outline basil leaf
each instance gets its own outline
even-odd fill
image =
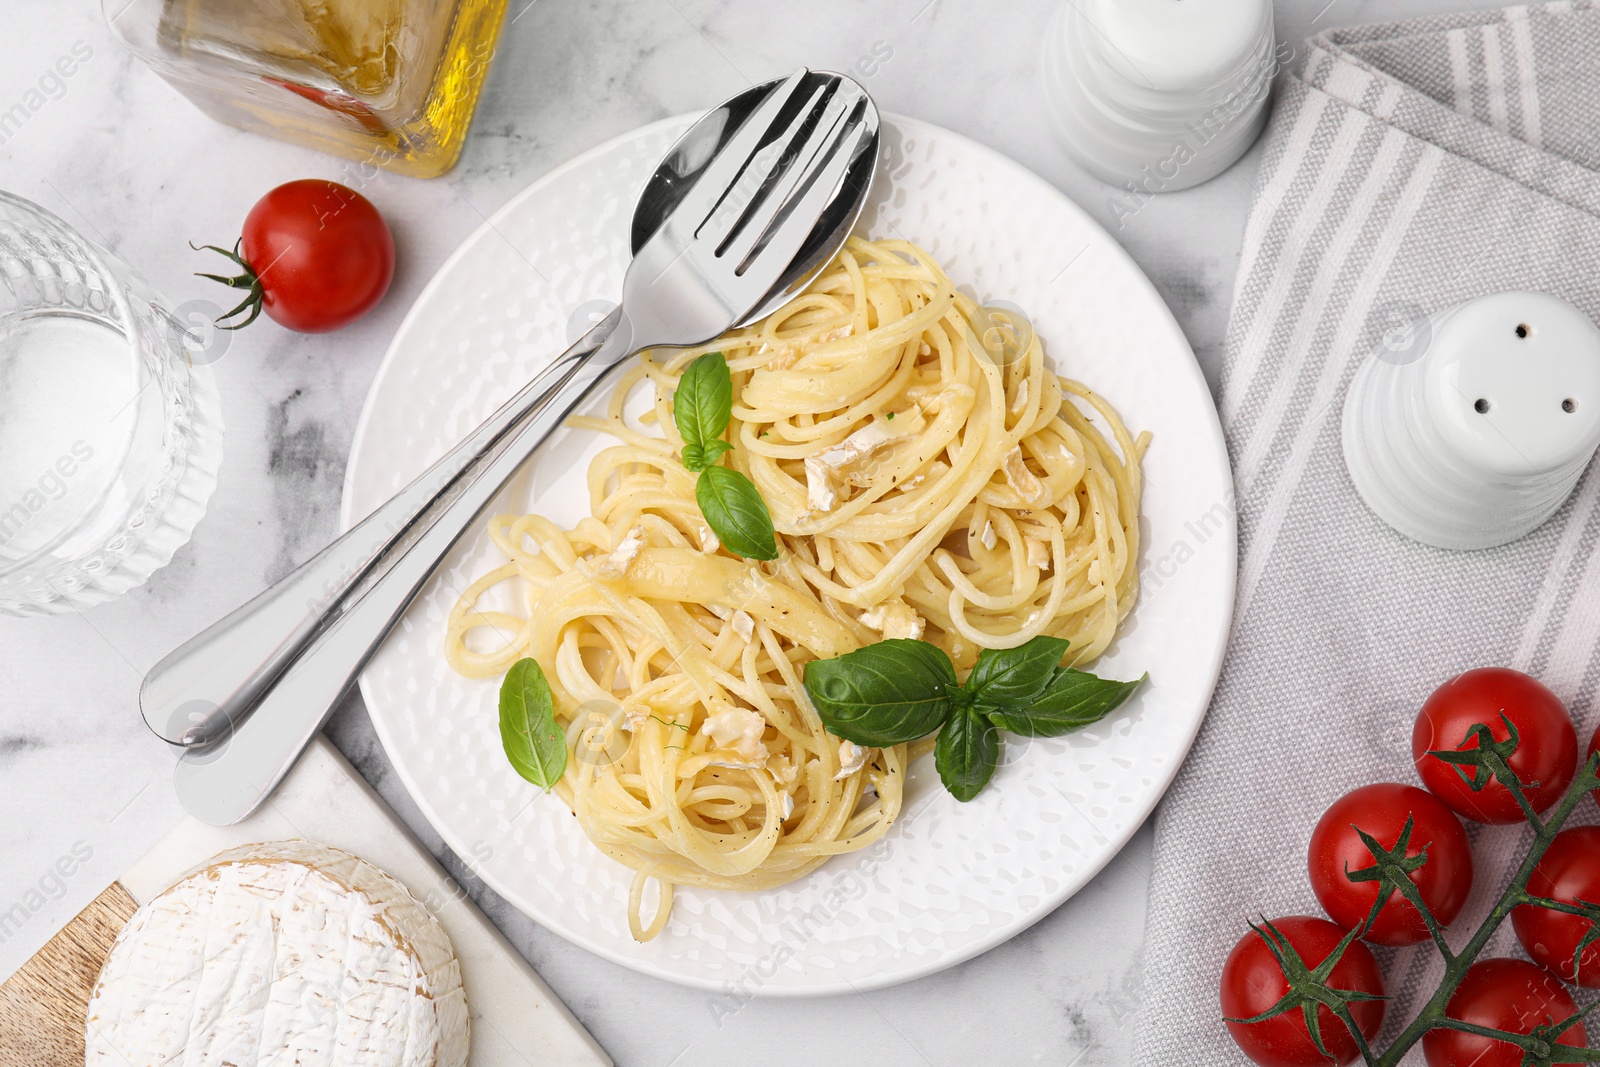
[[[1000,740],[996,726],[975,707],[962,707],[955,710],[939,735],[935,748],[935,765],[942,782],[956,799],[963,802],[971,801],[988,783],[998,764]]]
[[[1066,640],[1040,635],[1013,649],[983,649],[964,686],[977,702],[995,711],[1028,706],[1045,692],[1069,645]]]
[[[751,481],[739,472],[723,466],[709,466],[700,473],[695,489],[696,500],[708,524],[723,546],[740,557],[759,560],[774,560],[778,555],[773,525],[769,510]]]
[[[718,351],[701,356],[691,363],[680,379],[672,401],[674,422],[685,445],[705,449],[725,432],[731,419],[732,393],[731,376],[724,356]],[[707,464],[716,458],[708,455]]]
[[[520,775],[530,782],[549,790],[559,781],[565,769],[568,756],[565,734],[555,720],[551,690],[539,664],[531,658],[522,658],[511,667],[502,684],[499,703],[501,738],[508,759]]]
[[[988,716],[998,727],[1023,736],[1052,737],[1068,733],[1099,721],[1124,702],[1149,675],[1125,682],[1098,678],[1093,674],[1070,668],[1057,668],[1043,694],[1026,707],[991,711]]]
[[[948,718],[953,703],[951,694],[959,689],[954,669],[947,655],[938,647],[920,640],[887,639],[832,659],[814,661],[804,668],[803,685],[829,732],[857,744],[872,747],[885,747],[916,740],[933,732]]]

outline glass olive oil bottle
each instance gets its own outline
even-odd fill
[[[500,31],[507,0],[102,0],[108,23],[130,49],[208,114],[219,121],[417,177],[435,177],[451,169],[460,153]]]

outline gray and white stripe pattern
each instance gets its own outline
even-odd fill
[[[1541,676],[1572,707],[1585,742],[1596,724],[1600,655],[1600,474],[1592,467],[1565,508],[1521,542],[1479,554],[1445,552],[1407,541],[1366,511],[1347,477],[1339,442],[1339,415],[1350,377],[1390,328],[1486,293],[1522,288],[1556,293],[1600,321],[1600,9],[1586,0],[1327,32],[1308,43],[1300,73],[1282,80],[1247,231],[1227,338],[1220,407],[1236,474],[1241,557],[1238,601],[1229,655],[1201,737],[1159,812],[1136,1064],[1242,1063],[1221,1024],[1216,983],[1223,959],[1251,916],[1320,913],[1306,880],[1304,851],[1311,827],[1327,804],[1351,787],[1376,781],[1414,782],[1408,743],[1415,712],[1434,685],[1473,665],[1509,664]],[[1521,827],[1474,830],[1479,876],[1457,937],[1481,920],[1526,840]],[[1434,952],[1426,946],[1380,953],[1391,985],[1390,1025],[1402,1023],[1440,974]],[[1508,924],[1492,951],[1516,952]]]

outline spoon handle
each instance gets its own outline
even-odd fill
[[[570,347],[463,440],[397,494],[279,582],[177,648],[147,672],[140,691],[140,707],[151,730],[168,742],[191,749],[210,746],[233,734],[267,690],[322,631],[330,627],[398,555],[427,536],[433,521],[466,495],[484,507],[504,477],[484,491],[480,480],[506,453],[505,443],[532,412],[542,413],[556,390],[598,363],[600,375],[634,350],[619,307]]]

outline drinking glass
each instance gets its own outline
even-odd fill
[[[125,263],[83,238],[59,218],[28,201],[0,190],[0,613],[22,615],[66,612],[102,602],[143,583],[189,539],[215,486],[221,450],[220,406],[210,369],[195,363],[197,338]]]

